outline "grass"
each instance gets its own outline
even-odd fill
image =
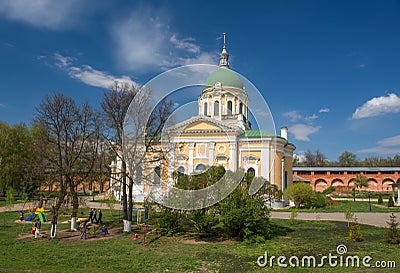
[[[268,255],[289,257],[294,254],[300,258],[304,255],[313,255],[318,258],[331,253],[335,256],[337,244],[346,244],[348,251],[347,255],[372,256],[374,261],[379,260],[393,260],[400,263],[400,253],[397,245],[390,245],[384,242],[386,229],[368,226],[361,227],[364,238],[362,242],[356,243],[346,240],[348,233],[347,223],[341,222],[317,221],[305,221],[271,220],[273,238],[264,244],[252,245],[232,240],[212,240],[202,241],[195,237],[186,236],[174,237],[153,237],[152,242],[145,247],[141,237],[137,240],[133,240],[132,234],[125,234],[112,230],[117,234],[106,240],[89,239],[85,241],[62,239],[49,240],[28,238],[24,239],[16,239],[17,235],[30,233],[30,225],[25,225],[14,222],[18,217],[18,212],[5,212],[0,214],[0,272],[20,272],[24,271],[35,272],[267,272],[282,272],[282,268],[276,266],[262,269],[257,266],[256,262],[258,257],[268,250]],[[104,219],[109,227],[120,227],[123,223],[118,223],[119,211],[104,210]],[[326,266],[317,272],[376,272],[375,268],[330,268]],[[315,272],[316,268],[288,268],[287,272]],[[68,230],[69,224],[59,224],[58,230]],[[48,232],[50,225],[43,225],[42,229]],[[156,216],[150,213],[150,220],[154,222]],[[385,269],[385,272],[397,272],[396,269]],[[68,216],[62,216],[59,222],[68,219]]]
[[[344,212],[350,208],[354,212],[370,212],[370,207],[368,201],[358,201],[354,202],[349,200],[344,200],[340,201],[336,201],[340,203],[336,205],[329,205],[325,207],[321,208],[301,209],[289,208],[291,209],[280,209],[276,211],[284,211],[311,212],[321,213],[336,212]],[[378,205],[377,202],[371,202],[371,212],[400,212],[400,207],[396,207],[390,208],[387,207],[387,202],[382,205]]]

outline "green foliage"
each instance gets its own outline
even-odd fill
[[[310,185],[305,183],[296,183],[294,184],[289,186],[284,192],[284,194],[286,198],[294,201],[296,209],[297,208],[304,207],[308,208],[312,206],[312,202],[315,197],[315,193],[312,189]]]
[[[348,239],[357,242],[362,241],[362,235],[360,225],[358,222],[357,217],[354,217],[352,223],[351,221],[349,235]]]
[[[394,207],[394,201],[391,195],[388,200],[388,207]]]
[[[389,225],[388,230],[387,238],[387,242],[391,244],[399,244],[400,242],[400,236],[399,223],[397,220],[397,219],[393,212],[390,217],[390,220],[386,223]]]
[[[353,219],[354,215],[354,213],[351,207],[350,207],[346,209],[345,214],[345,219],[346,219],[348,223],[348,227],[350,227],[350,220]]]
[[[216,216],[216,209],[213,205],[213,207],[196,210],[188,214],[188,220],[192,222],[194,225],[195,230],[199,233],[204,234],[208,234],[212,233],[212,229],[217,223],[218,225],[218,219]]]
[[[10,206],[14,203],[15,199],[15,195],[18,193],[12,188],[8,188],[6,192],[6,204]]]
[[[312,207],[317,208],[321,208],[326,206],[327,204],[327,200],[326,196],[322,193],[316,192],[313,199],[312,199],[311,203]]]
[[[354,178],[354,183],[356,186],[356,187],[361,189],[363,187],[367,188],[368,186],[368,178],[365,176],[361,174],[357,174],[355,180]]]
[[[381,193],[378,197],[378,199],[377,203],[381,205],[383,204],[383,199]]]
[[[167,236],[172,236],[177,234],[182,231],[183,223],[183,218],[184,220],[183,213],[179,210],[173,209],[165,207],[162,207],[161,210],[160,215],[157,221],[157,225],[161,230],[161,234]]]
[[[270,234],[269,210],[264,206],[264,202],[261,198],[253,197],[248,194],[248,188],[242,185],[238,187],[226,198],[219,204],[219,206],[221,217],[221,221],[224,225],[224,231],[227,236],[231,238],[234,237],[250,242],[259,242],[269,238]]]
[[[297,220],[298,214],[298,212],[296,211],[291,211],[290,217],[290,221],[293,223]]]
[[[336,188],[335,190],[335,187],[331,186],[327,188],[322,192],[324,195],[327,195],[333,192],[335,192]]]

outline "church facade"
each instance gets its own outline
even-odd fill
[[[194,175],[207,169],[208,166],[222,166],[227,170],[235,171],[241,168],[265,179],[274,184],[282,191],[293,183],[292,159],[295,146],[288,141],[288,131],[286,127],[281,128],[280,135],[260,130],[253,130],[249,118],[249,98],[240,76],[229,68],[229,55],[226,49],[225,35],[224,44],[220,57],[219,68],[209,76],[201,93],[198,98],[198,108],[197,115],[166,129],[171,149],[168,153],[168,160],[154,160],[157,156],[157,152],[153,152],[147,156],[149,158],[142,171],[153,173],[152,179],[158,179],[160,189],[164,191],[175,184],[173,173],[178,172],[190,175]],[[150,190],[149,184],[154,185],[153,181],[136,184],[133,191],[136,201],[141,202]],[[111,181],[111,190],[119,201],[121,197],[121,186],[115,179]],[[117,161],[112,165],[113,173],[117,174],[121,167],[121,162]]]

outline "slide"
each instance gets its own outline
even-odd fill
[[[30,216],[25,219],[25,221],[32,221],[36,216],[37,215],[33,212]]]
[[[42,212],[38,214],[38,216],[41,222],[47,222],[46,216],[44,212]]]

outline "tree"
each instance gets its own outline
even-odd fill
[[[37,108],[37,113],[34,121],[42,128],[43,133],[40,140],[42,143],[42,155],[45,159],[47,164],[47,170],[58,175],[59,192],[57,200],[52,208],[53,217],[52,222],[51,238],[55,237],[56,233],[58,214],[60,208],[63,203],[68,190],[71,192],[73,208],[71,222],[71,229],[76,229],[76,219],[79,206],[79,202],[77,190],[78,186],[91,174],[97,155],[97,149],[100,141],[99,136],[100,128],[98,114],[86,103],[78,106],[72,98],[59,93],[51,96],[47,95]]]
[[[115,83],[113,87],[104,93],[101,105],[105,115],[105,119],[109,129],[107,136],[109,140],[110,150],[121,160],[122,164],[121,172],[119,182],[122,187],[122,200],[124,215],[124,232],[131,232],[133,204],[133,188],[134,184],[140,185],[146,181],[150,181],[153,177],[152,173],[141,173],[145,165],[165,158],[165,154],[162,154],[151,162],[147,161],[146,154],[150,151],[154,151],[154,147],[160,144],[160,135],[171,113],[173,103],[164,99],[151,111],[152,90],[147,88],[141,92],[138,87],[132,85]],[[145,142],[142,141],[145,134],[146,135]],[[126,124],[129,130],[124,130]],[[144,118],[150,114],[148,119]],[[132,104],[133,99],[135,103]],[[125,147],[125,154],[123,151]]]
[[[114,85],[107,91],[103,92],[103,98],[101,103],[101,107],[103,111],[103,117],[108,130],[104,130],[104,136],[107,141],[108,146],[111,153],[111,157],[118,158],[122,161],[120,173],[116,176],[119,178],[118,181],[122,186],[122,199],[124,226],[124,231],[130,231],[127,221],[131,221],[132,214],[128,214],[127,180],[128,173],[126,160],[124,154],[122,153],[123,131],[124,122],[127,111],[131,102],[138,90],[136,86],[125,83],[114,82]]]
[[[356,187],[357,188],[363,189],[361,188],[363,187],[367,188],[368,186],[368,178],[365,176],[361,174],[357,174],[355,180],[354,178],[354,183]]]
[[[339,156],[338,160],[339,166],[346,167],[354,167],[358,165],[359,163],[356,155],[350,152],[346,151]]]
[[[359,222],[358,221],[357,217],[354,217],[352,222],[350,224],[349,236],[348,238],[353,241],[357,242],[362,241],[362,234]]]
[[[305,157],[305,161],[302,163],[306,166],[313,167],[321,167],[326,166],[327,157],[319,150],[316,150],[315,153],[313,153],[309,150],[307,150],[304,155]]]
[[[310,207],[314,198],[315,198],[315,193],[310,185],[305,183],[295,183],[291,185],[284,191],[284,196],[288,199],[293,200],[296,208],[299,208],[303,206],[306,207]]]
[[[393,244],[400,244],[400,236],[399,223],[397,220],[397,219],[393,212],[390,217],[390,220],[387,222],[388,226],[387,242]]]

